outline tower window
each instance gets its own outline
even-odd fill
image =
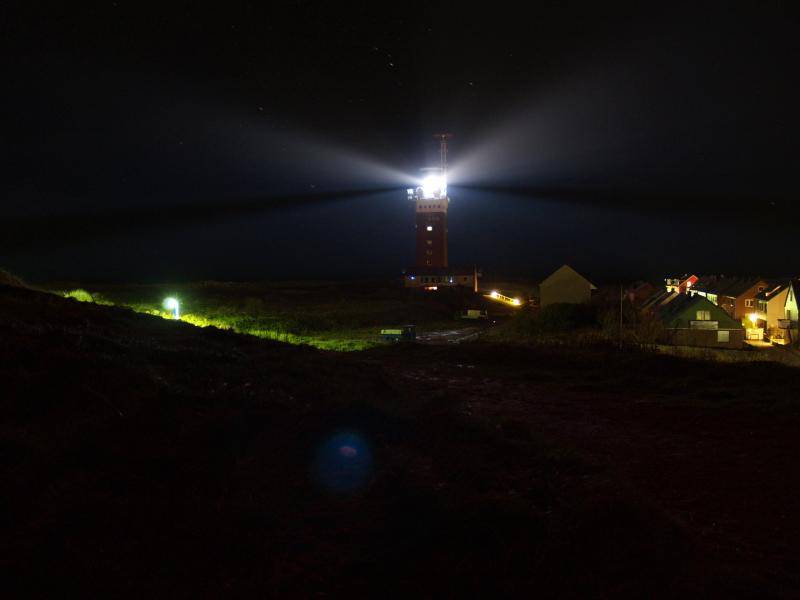
[[[429,245],[432,245],[433,243],[433,241],[432,240],[428,240],[425,242]]]
[[[427,226],[427,231],[432,231],[433,227],[431,226]]]

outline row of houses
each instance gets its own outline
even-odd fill
[[[706,347],[741,348],[748,340],[764,340],[779,344],[788,344],[799,339],[798,326],[800,280],[787,278],[771,280],[752,278],[684,275],[683,277],[665,280],[665,286],[659,289],[647,282],[638,282],[627,290],[628,299],[635,307],[652,315],[663,324],[669,337],[668,343]],[[596,288],[590,281],[566,264],[540,284],[540,304],[542,308],[557,302],[579,303],[588,301]]]
[[[638,282],[628,290],[629,300],[639,308],[654,315],[676,334],[675,344],[738,348],[747,340],[766,340],[778,344],[788,344],[798,339],[798,309],[797,294],[800,290],[800,280],[786,278],[771,280],[748,278],[685,275],[680,278],[666,280],[665,288],[658,290],[647,282]]]

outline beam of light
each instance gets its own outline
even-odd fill
[[[800,182],[779,135],[788,140],[797,128],[793,101],[783,91],[770,98],[772,112],[759,111],[766,98],[726,99],[728,86],[719,84],[736,71],[713,72],[714,58],[699,63],[697,72],[685,66],[693,60],[675,45],[671,32],[661,27],[657,34],[635,34],[633,41],[641,51],[634,55],[617,48],[598,55],[532,91],[498,117],[489,116],[483,129],[458,138],[458,151],[453,153],[447,181],[456,197],[458,188],[478,189],[594,206],[614,206],[645,212],[692,210],[693,215],[742,222],[748,218],[744,205],[778,218],[789,210],[795,219],[800,212],[795,201]],[[786,122],[779,128],[757,128],[754,124],[764,122],[770,113]],[[758,82],[762,77],[742,67],[748,76]]]
[[[373,461],[370,449],[362,436],[354,432],[341,432],[329,436],[320,446],[317,451],[313,470],[318,484],[325,490],[334,495],[345,495],[358,491],[368,484],[372,473]]]
[[[0,221],[0,250],[25,249],[79,240],[111,238],[123,232],[217,221],[254,214],[346,200],[388,190],[405,190],[410,175],[383,160],[358,151],[338,140],[316,136],[296,127],[276,124],[260,113],[258,117],[240,115],[228,106],[202,104],[191,98],[165,98],[149,87],[136,100],[153,109],[141,112],[156,115],[137,124],[119,105],[106,115],[100,106],[89,105],[102,117],[91,122],[94,144],[77,153],[55,145],[43,158],[36,176],[37,198],[31,198],[31,190],[20,184],[17,190],[5,190],[10,204],[19,207]],[[75,114],[76,130],[87,115]]]

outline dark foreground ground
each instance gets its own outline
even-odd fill
[[[314,598],[794,598],[800,589],[796,568],[800,554],[798,463],[798,370],[768,361],[744,366],[694,362],[609,349],[516,348],[479,343],[449,347],[403,344],[356,355],[342,355],[248,337],[4,286],[0,290],[0,495],[5,522],[0,539],[0,572],[6,597]]]

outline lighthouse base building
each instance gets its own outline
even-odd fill
[[[477,293],[479,273],[475,267],[415,267],[404,269],[404,282],[406,288],[428,289],[432,290],[450,287],[463,287],[468,288]]]

